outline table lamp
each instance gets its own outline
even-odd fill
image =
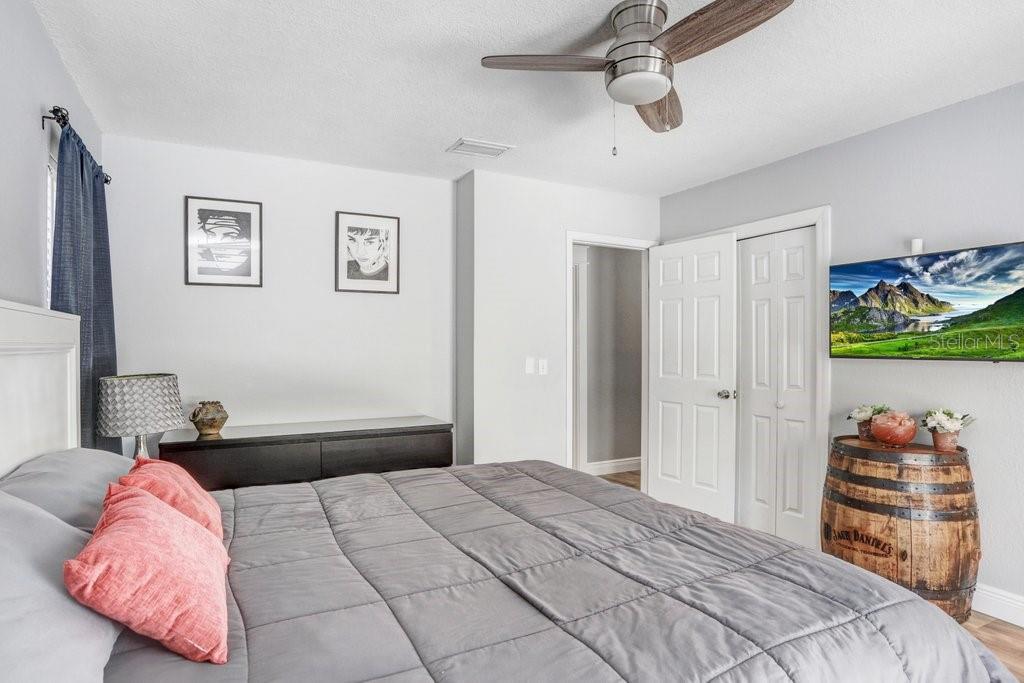
[[[103,377],[99,379],[97,431],[101,436],[114,437],[135,437],[135,456],[148,456],[145,436],[181,426],[184,422],[176,374],[139,374]]]

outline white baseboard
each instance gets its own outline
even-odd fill
[[[632,457],[585,464],[582,469],[586,473],[598,476],[636,470],[640,469],[640,457]]]
[[[976,588],[972,605],[973,610],[1019,626],[1024,627],[1024,596],[1016,594],[988,585],[979,583]]]

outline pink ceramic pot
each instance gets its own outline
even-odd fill
[[[871,431],[876,440],[889,447],[903,447],[912,441],[916,435],[918,428],[917,422],[905,412],[891,411],[877,415],[872,418]]]
[[[945,432],[932,431],[934,449],[941,451],[956,451],[958,448],[958,442],[959,432]]]

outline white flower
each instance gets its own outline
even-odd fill
[[[974,421],[974,418],[966,414],[957,413],[949,409],[942,408],[929,410],[925,415],[922,421],[924,426],[929,430],[933,432],[946,433],[952,433],[959,432]]]
[[[872,412],[871,405],[861,405],[856,408],[849,414],[848,419],[860,422],[868,420],[872,417]]]
[[[857,422],[861,422],[871,420],[874,415],[880,414],[889,410],[889,406],[882,404],[862,404],[856,408],[849,414],[847,419],[853,420]]]

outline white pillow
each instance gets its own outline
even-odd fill
[[[98,521],[108,483],[115,481],[129,471],[133,463],[132,459],[105,451],[78,448],[41,455],[26,462],[0,480],[0,490],[34,504],[74,527],[91,532]]]
[[[0,663],[2,680],[15,682],[56,681],[102,681],[105,667],[122,626],[81,605],[69,595],[63,583],[63,562],[77,555],[90,536],[27,502],[0,491]]]

